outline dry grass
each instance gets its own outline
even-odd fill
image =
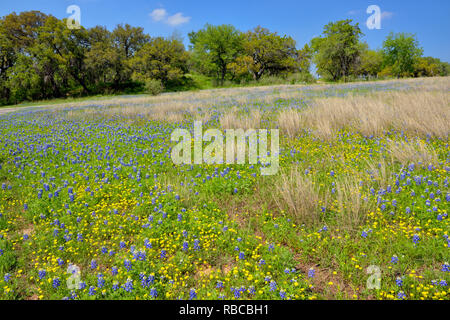
[[[394,173],[392,170],[393,166],[390,165],[384,158],[376,160],[371,160],[367,161],[367,167],[376,184],[377,187],[385,189],[389,184],[391,180]]]
[[[406,166],[412,163],[432,164],[434,165],[438,164],[438,157],[436,151],[432,147],[428,145],[423,141],[419,139],[409,142],[388,141],[388,150],[391,156],[393,162],[397,161],[404,166]]]
[[[365,135],[379,135],[388,130],[395,130],[423,136],[428,134],[442,138],[448,138],[450,117],[450,95],[449,91],[450,77],[413,79],[376,82],[387,86],[406,85],[419,90],[382,91],[368,94],[342,97],[318,98],[323,90],[336,90],[356,88],[358,83],[339,85],[285,85],[247,88],[218,89],[166,94],[158,96],[146,96],[106,98],[48,106],[45,107],[56,112],[68,107],[82,108],[74,112],[87,118],[101,117],[110,118],[117,116],[132,118],[140,118],[171,122],[179,122],[191,116],[197,120],[209,120],[212,116],[212,106],[223,114],[221,121],[222,127],[239,128],[259,128],[261,119],[267,116],[260,111],[254,111],[246,116],[236,110],[253,103],[273,103],[278,99],[303,99],[309,96],[313,101],[311,107],[299,112],[294,109],[282,109],[277,116],[279,126],[286,135],[293,137],[303,129],[312,129],[318,137],[331,140],[336,137],[336,131],[343,128],[351,128]],[[362,84],[370,86],[370,82]],[[230,110],[230,106],[237,107]]]
[[[351,128],[365,135],[379,135],[386,131],[391,130],[401,131],[421,136],[431,135],[441,138],[447,138],[449,133],[450,111],[450,94],[443,92],[381,92],[364,96],[357,96],[341,98],[335,98],[317,99],[314,106],[306,110],[302,115],[303,125],[314,130],[317,136],[326,139],[333,139],[336,131],[345,128]]]
[[[223,129],[242,129],[246,130],[251,129],[259,129],[261,124],[261,119],[262,117],[260,111],[256,109],[251,109],[249,114],[238,115],[238,109],[234,108],[229,111],[220,117],[220,124]]]
[[[296,136],[300,130],[302,126],[301,118],[301,114],[297,111],[293,109],[289,108],[291,109],[287,109],[283,110],[278,114],[277,119],[280,130],[289,137],[292,138]]]
[[[344,176],[336,183],[337,195],[337,200],[339,209],[339,213],[336,217],[337,224],[341,229],[353,230],[362,225],[366,219],[367,215],[370,210],[369,203],[362,199],[360,186],[355,178],[351,176]]]
[[[319,199],[319,194],[311,180],[305,176],[295,167],[287,173],[282,173],[278,180],[277,178],[275,187],[277,192],[273,192],[273,198],[279,209],[283,211],[287,211],[298,223],[315,224],[319,222],[321,217],[318,207]]]

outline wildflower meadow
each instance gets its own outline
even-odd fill
[[[449,157],[450,83],[447,77],[324,85],[288,85],[218,89],[153,96],[123,96],[41,106],[13,108],[0,113],[0,299],[211,300],[292,300],[335,299],[429,300],[450,299]],[[176,164],[171,157],[177,142],[170,138],[176,128],[190,134],[189,148],[195,148],[194,122],[202,122],[203,131],[217,129],[225,136],[228,130],[266,130],[268,144],[265,151],[272,160],[276,156],[280,167],[270,175],[262,175],[264,153],[255,154],[256,161],[227,161],[223,143],[210,154],[224,153],[217,161],[197,163],[193,160]],[[272,130],[279,130],[279,150],[271,149]],[[197,142],[205,149],[213,140]],[[192,150],[183,150],[190,159]]]

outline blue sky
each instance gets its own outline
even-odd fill
[[[371,48],[380,48],[384,39],[390,31],[415,33],[424,49],[424,55],[437,57],[450,63],[450,0],[374,0],[370,1],[358,0],[248,0],[225,0],[221,1],[209,0],[129,0],[125,1],[101,0],[0,0],[0,17],[15,11],[39,10],[61,18],[68,17],[66,10],[69,5],[78,5],[81,10],[81,22],[84,27],[99,25],[106,26],[111,31],[117,23],[127,23],[144,28],[147,33],[153,36],[169,36],[176,30],[184,37],[186,46],[188,42],[187,34],[191,31],[201,29],[206,23],[217,24],[231,24],[244,31],[260,25],[278,33],[292,36],[297,42],[297,47],[301,47],[313,37],[322,34],[323,26],[329,22],[349,18],[359,23],[364,34],[364,40],[368,42]],[[379,5],[383,16],[380,30],[369,30],[365,24],[369,16],[365,11],[369,5]]]

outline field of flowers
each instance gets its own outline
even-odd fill
[[[386,299],[450,299],[449,169],[450,78],[313,86],[287,86],[213,90],[205,92],[168,94],[155,97],[127,97],[68,105],[18,109],[0,116],[0,299]],[[209,128],[280,128],[280,172],[273,176],[261,176],[260,165],[174,165],[171,159],[171,133],[176,127],[192,130],[193,120],[200,120]]]

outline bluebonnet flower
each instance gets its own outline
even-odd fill
[[[398,299],[404,300],[405,298],[406,300],[406,296],[404,292],[402,291],[400,291],[397,295]]]
[[[131,260],[130,262],[127,258],[124,262],[124,265],[128,272],[132,269],[132,265]]]
[[[60,284],[60,279],[58,278],[54,278],[52,282],[53,289],[54,288],[56,289],[60,286],[61,282]]]
[[[157,296],[157,290],[154,288],[153,287],[150,291],[150,294],[152,298],[156,298]]]
[[[123,287],[126,292],[131,292],[133,289],[133,281],[130,279],[128,279],[125,284],[124,287]]]
[[[235,298],[238,299],[241,297],[241,291],[239,289],[231,288],[231,290],[233,293]]]
[[[194,250],[200,250],[200,246],[199,245],[200,241],[197,239],[195,239],[194,242]]]
[[[450,270],[450,264],[446,262],[442,265],[442,271],[445,272],[449,272]]]
[[[311,267],[308,271],[308,276],[309,278],[313,278],[315,275],[315,270],[312,268]]]
[[[7,272],[4,276],[4,280],[7,284],[11,278],[11,275],[8,273]]]
[[[38,276],[41,281],[46,275],[46,271],[42,269],[38,271]]]
[[[100,288],[103,288],[105,284],[105,279],[103,278],[103,274],[99,273],[101,274],[98,274],[97,286]]]
[[[96,294],[96,290],[95,287],[91,286],[89,289],[89,295],[92,296]]]
[[[190,289],[190,294],[189,292],[190,298],[191,300],[195,299],[197,297],[197,293],[196,293],[195,289]]]
[[[244,252],[240,252],[239,255],[239,259],[243,260],[244,258],[245,260],[245,253]]]
[[[270,291],[275,291],[277,287],[277,283],[273,280],[271,281],[270,282]]]
[[[91,269],[96,269],[98,265],[97,264],[96,260],[92,260],[91,263]]]
[[[395,255],[391,257],[391,263],[396,264],[397,264],[399,260],[397,256]]]
[[[256,292],[256,290],[254,286],[252,286],[248,288],[248,290],[249,294],[254,295]]]
[[[286,292],[283,290],[282,289],[279,293],[281,299],[286,299]]]

